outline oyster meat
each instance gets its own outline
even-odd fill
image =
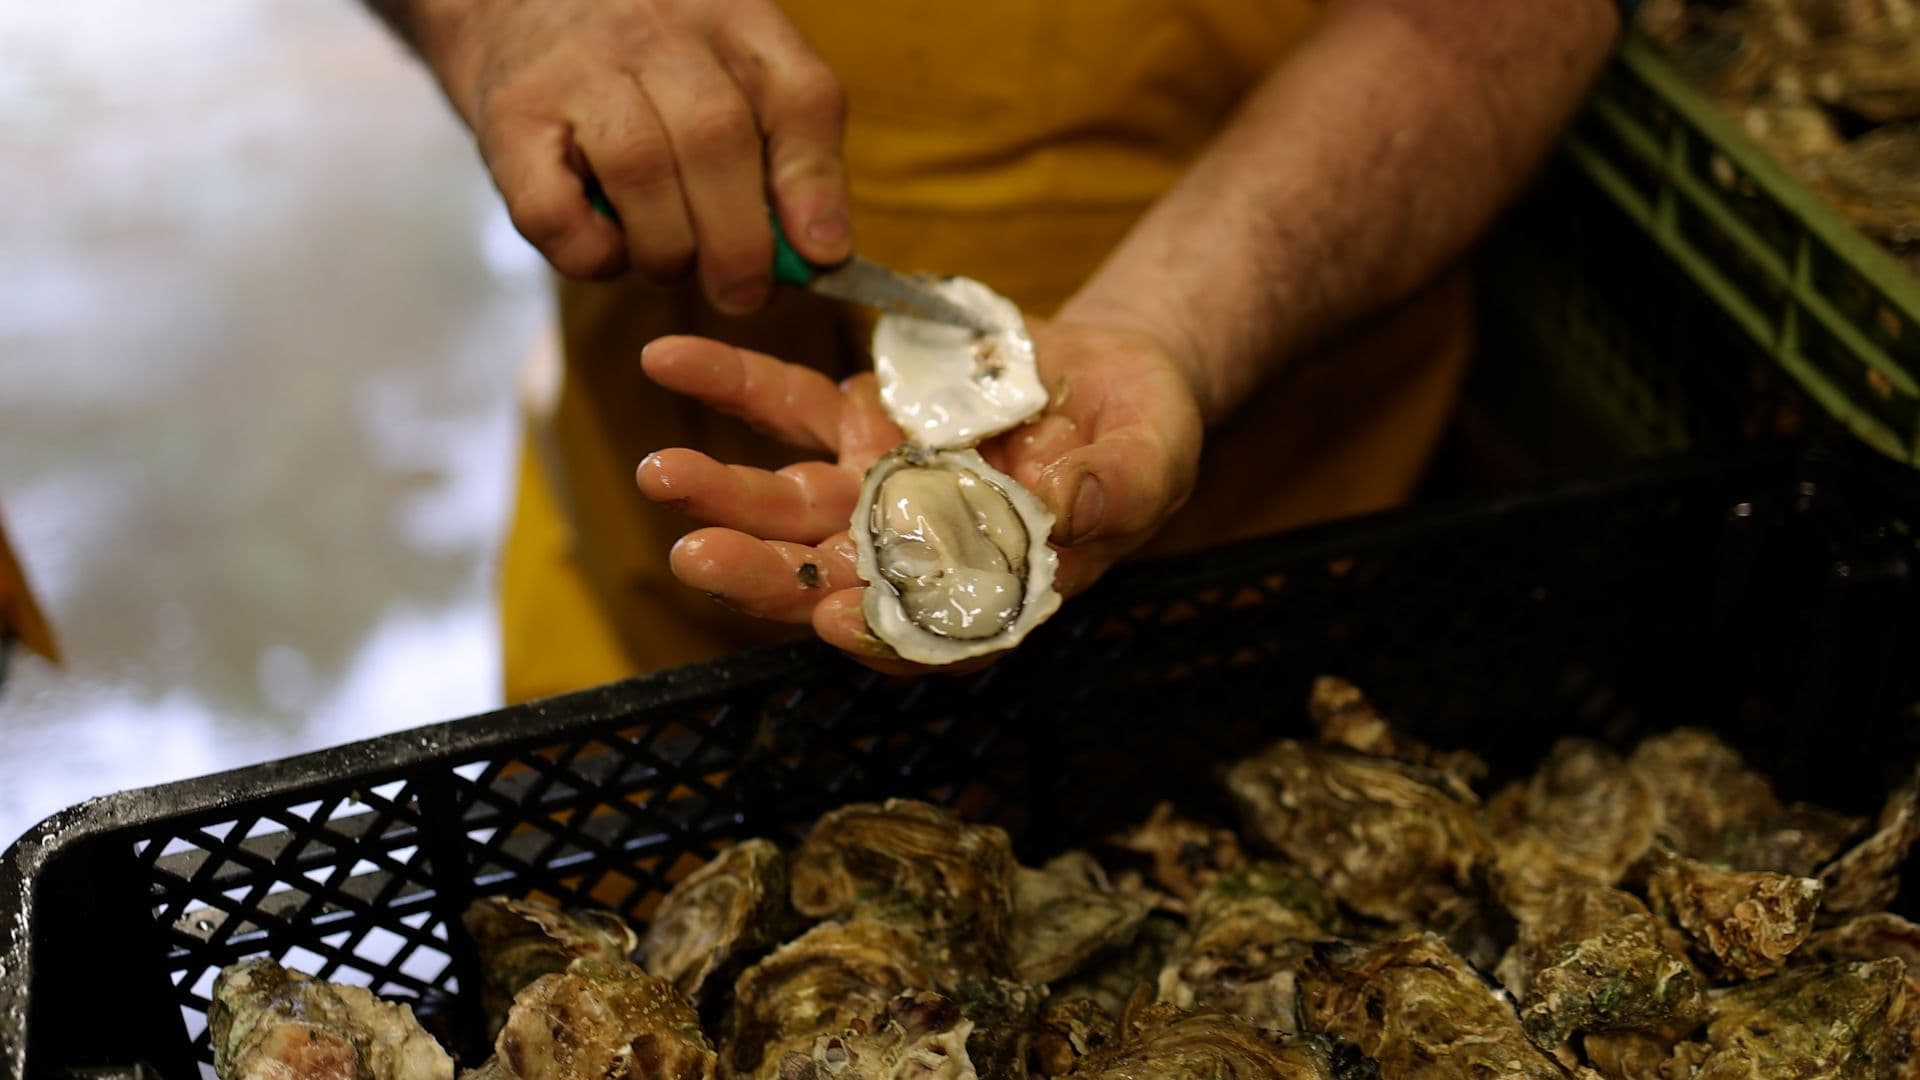
[[[1259,862],[1217,880],[1200,893],[1192,906],[1192,927],[1187,944],[1160,973],[1158,1000],[1185,1008],[1199,1006],[1221,1009],[1269,1029],[1291,1032],[1296,1028],[1295,973],[1316,942],[1330,939],[1338,915],[1331,900],[1312,879],[1279,863]]]
[[[564,911],[548,903],[488,896],[473,902],[462,915],[462,923],[475,945],[483,971],[482,1006],[488,1018],[490,1033],[499,1031],[518,992],[542,976],[565,970],[575,960],[626,961],[638,945],[638,936],[624,920],[610,912],[588,909]]]
[[[1249,832],[1268,848],[1286,856],[1354,911],[1382,922],[1427,924],[1455,921],[1475,903],[1476,873],[1490,854],[1476,822],[1477,806],[1433,770],[1338,749],[1285,740],[1229,769],[1226,783]]]
[[[840,1032],[883,1010],[887,1003],[905,991],[930,988],[933,980],[920,959],[920,944],[904,932],[865,918],[844,922],[821,923],[745,970],[738,979],[721,1049],[720,1077],[777,1080],[782,1062],[790,1051],[810,1054],[817,1036]]]
[[[788,1052],[778,1072],[780,1080],[978,1080],[965,1046],[973,1025],[950,999],[925,991],[897,996],[877,1014],[840,1033],[819,1035],[809,1050]]]
[[[1213,1010],[1190,1011],[1164,1004],[1150,1004],[1124,1018],[1117,1041],[1082,1058],[1072,1076],[1092,1080],[1376,1080],[1381,1074],[1376,1065],[1355,1047],[1321,1035],[1271,1037],[1238,1018]]]
[[[1891,1080],[1913,1051],[1904,965],[1892,957],[1879,961],[1793,969],[1769,979],[1728,989],[1715,995],[1715,1015],[1702,1041],[1678,1046],[1668,1066],[1670,1075],[1703,1080],[1818,1080],[1843,1077],[1852,1080]]]
[[[362,987],[328,983],[282,967],[270,958],[258,957],[224,968],[213,983],[208,1019],[215,1071],[220,1080],[453,1080],[453,1060],[419,1024],[409,1005],[383,1001]]]
[[[784,938],[792,920],[787,901],[788,887],[785,857],[771,841],[754,838],[729,848],[677,884],[658,906],[644,940],[645,966],[650,973],[668,979],[688,998],[699,1002],[708,990],[728,986],[741,963]]]
[[[922,802],[896,799],[880,804],[852,804],[821,817],[788,860],[793,909],[811,918],[866,917],[922,936],[921,945],[945,989],[961,978],[1012,975],[1011,939],[1015,862],[1006,832],[997,827],[967,824],[944,809]]]
[[[871,345],[882,406],[914,446],[933,449],[965,448],[1021,424],[1043,410],[1050,397],[1038,374],[1034,345],[1017,306],[975,280],[952,278],[930,284],[943,297],[983,316],[999,329],[990,335],[899,314],[884,315],[876,325]]]
[[[1704,982],[1680,950],[1670,946],[1653,916],[1637,898],[1620,890],[1571,880],[1521,925],[1519,939],[1497,970],[1502,983],[1518,998],[1521,1025],[1536,1044],[1566,1061],[1571,1056],[1565,1045],[1575,1033],[1628,1032],[1657,1033],[1673,1027],[1688,1032],[1708,1016]]]
[[[868,583],[862,607],[872,633],[909,661],[939,665],[1010,649],[1058,609],[1061,597],[1053,585],[1058,556],[1046,542],[1055,521],[1050,511],[1026,489],[971,450],[929,450],[904,445],[884,455],[868,470],[851,524],[859,577]]]
[[[650,975],[630,962],[574,961],[564,972],[542,976],[518,995],[496,1040],[494,1057],[467,1076],[468,1080],[597,1080],[614,1077],[645,1077],[651,1080],[714,1080],[717,1057],[690,1002],[667,981]]]
[[[1494,1076],[1509,1080],[1563,1080],[1568,1074],[1528,1038],[1510,1004],[1434,934],[1418,934],[1393,942],[1367,947],[1339,944],[1320,945],[1303,966],[1298,982],[1304,1028],[1350,1041],[1377,1061],[1384,1079],[1471,1080]]]
[[[1149,912],[1145,902],[1115,892],[1098,862],[1084,852],[1069,852],[1047,863],[1041,871],[1018,867],[1014,878],[1011,941],[1014,969],[1019,978],[1030,982],[1051,983],[1072,974],[1101,952],[1130,943]]]
[[[1648,896],[1656,912],[1690,936],[1696,956],[1713,971],[1731,979],[1752,980],[1776,973],[1811,931],[1823,888],[1818,880],[1764,871],[1725,871],[1685,857],[1666,856],[1648,879]]]
[[[1820,912],[1825,922],[1836,922],[1845,917],[1884,908],[1893,901],[1900,887],[1900,869],[1916,840],[1920,838],[1920,771],[1886,799],[1874,832],[1835,859],[1819,873],[1825,891]]]

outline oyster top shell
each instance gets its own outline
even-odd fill
[[[475,945],[483,972],[482,1004],[492,1031],[498,1031],[519,991],[540,977],[564,970],[574,960],[626,961],[638,945],[638,936],[624,920],[611,912],[588,909],[564,911],[549,903],[495,897],[478,898],[462,913],[462,923]]]
[[[417,1022],[409,1005],[380,1000],[363,987],[331,984],[285,968],[270,958],[258,957],[225,968],[216,978],[207,1015],[216,1073],[223,1080],[278,1080],[285,1077],[351,1077],[369,1080],[453,1080],[453,1060]]]
[[[1084,853],[1070,852],[1049,862],[1041,871],[1018,867],[1014,880],[1011,943],[1015,970],[1021,979],[1048,984],[1074,973],[1101,951],[1131,942],[1149,912],[1145,902],[1115,892],[1098,863]]]
[[[1660,813],[1659,836],[1681,854],[1694,855],[1712,849],[1717,839],[1731,829],[1758,827],[1775,818],[1782,808],[1766,778],[1747,766],[1740,754],[1711,732],[1696,728],[1681,728],[1643,740],[1628,759],[1628,766],[1653,794]]]
[[[1900,888],[1900,870],[1916,840],[1920,840],[1920,770],[1901,787],[1892,793],[1884,804],[1874,832],[1834,859],[1819,875],[1825,891],[1820,912],[1824,922],[1835,922],[1845,917],[1884,908],[1892,902]]]
[[[1321,1035],[1271,1036],[1240,1019],[1215,1010],[1188,1011],[1168,1004],[1152,1004],[1133,1011],[1123,1020],[1117,1041],[1082,1058],[1072,1075],[1097,1080],[1208,1080],[1230,1077],[1239,1080],[1376,1080],[1381,1074],[1377,1066],[1354,1048]]]
[[[1648,896],[1656,911],[1691,937],[1695,954],[1715,972],[1742,979],[1757,979],[1777,972],[1810,933],[1823,890],[1818,880],[1764,871],[1736,871],[1719,869],[1685,857],[1664,857],[1648,880]]]
[[[1016,426],[1043,410],[1049,395],[1038,375],[1034,346],[1017,306],[975,280],[953,278],[931,283],[935,291],[971,311],[982,313],[1001,329],[989,335],[899,314],[882,315],[874,329],[872,351],[882,406],[913,445],[935,449],[963,448]]]
[[[1322,741],[1372,756],[1385,757],[1433,769],[1470,797],[1471,785],[1484,777],[1488,768],[1478,756],[1464,750],[1438,751],[1394,728],[1371,700],[1351,682],[1334,676],[1317,677],[1310,691],[1308,710]]]
[[[1313,880],[1279,863],[1258,862],[1218,879],[1200,892],[1192,907],[1192,931],[1159,976],[1159,1000],[1184,1007],[1203,1006],[1227,1011],[1268,1029],[1291,1032],[1295,1027],[1295,970],[1315,943],[1330,938],[1338,916],[1333,903]]]
[[[785,857],[771,841],[756,839],[733,845],[677,884],[661,902],[646,933],[644,951],[646,966],[650,973],[670,980],[684,994],[696,1001],[749,954],[777,943],[789,927],[788,886]]]
[[[1714,1017],[1702,1041],[1677,1047],[1673,1060],[1693,1068],[1673,1074],[1710,1080],[1743,1080],[1748,1077],[1787,1080],[1839,1077],[1871,1079],[1894,1077],[1894,1066],[1910,1052],[1911,1036],[1904,965],[1897,958],[1878,961],[1792,969],[1768,979],[1731,988],[1716,995]]]
[[[1082,1058],[1112,1043],[1117,1038],[1118,1026],[1112,1015],[1092,999],[1077,997],[1050,1000],[1041,1009],[1035,1023],[1031,1056],[1034,1074],[1043,1077],[1061,1077],[1071,1073]]]
[[[1148,876],[1154,886],[1181,902],[1192,901],[1199,891],[1223,873],[1232,872],[1247,864],[1237,836],[1232,830],[1210,826],[1179,816],[1169,801],[1156,804],[1146,821],[1113,838],[1118,848],[1150,858]]]
[[[944,664],[1010,649],[1057,610],[1062,598],[1052,585],[1059,557],[1047,542],[1055,521],[1050,511],[1014,479],[991,466],[974,450],[930,451],[901,446],[883,456],[869,469],[849,528],[857,553],[857,574],[868,584],[862,606],[870,630],[908,661]]]
[[[807,1051],[791,1051],[784,1057],[779,1072],[780,1080],[978,1080],[965,1046],[973,1025],[952,1001],[931,992],[902,994],[888,1002],[881,1011],[842,1032],[818,1035]]]
[[[672,985],[630,963],[578,960],[565,971],[543,976],[518,995],[496,1040],[490,1072],[520,1080],[600,1080],[607,1077],[647,1077],[662,1080],[713,1080],[717,1058],[692,1006]]]
[[[1483,815],[1501,857],[1502,868],[1511,873],[1525,873],[1518,863],[1544,857],[1558,870],[1610,886],[1651,848],[1660,819],[1654,792],[1620,757],[1605,745],[1585,739],[1561,739],[1531,776],[1504,787],[1489,800]],[[1541,843],[1531,844],[1527,831],[1536,832]]]

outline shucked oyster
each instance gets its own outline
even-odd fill
[[[740,960],[777,942],[788,928],[788,884],[784,854],[771,842],[755,838],[729,848],[677,884],[658,907],[645,938],[645,964],[650,973],[671,980],[681,992],[697,1002],[705,991],[728,980]]]
[[[1131,942],[1149,912],[1146,903],[1115,892],[1098,863],[1083,852],[1070,852],[1049,862],[1042,870],[1016,869],[1011,940],[1014,967],[1021,980],[1048,984],[1072,974],[1098,953]]]
[[[578,960],[562,972],[543,976],[519,994],[495,1042],[495,1055],[465,1080],[598,1080],[615,1077],[644,1077],[650,1080],[713,1080],[717,1058],[692,1006],[669,982],[648,974],[632,963]]]
[[[1164,1004],[1147,1005],[1123,1019],[1117,1041],[1082,1058],[1071,1075],[1089,1080],[1359,1080],[1378,1080],[1381,1074],[1376,1064],[1354,1047],[1321,1035],[1271,1036],[1233,1016],[1212,1010],[1190,1011]]]
[[[1427,934],[1368,948],[1345,945],[1320,945],[1300,973],[1301,1018],[1306,1028],[1348,1040],[1379,1061],[1382,1077],[1433,1080],[1474,1080],[1497,1077],[1507,1080],[1565,1080],[1566,1072],[1529,1040],[1511,1006],[1436,936]]]
[[[919,944],[907,934],[868,919],[822,923],[746,970],[735,983],[733,1007],[722,1044],[720,1077],[776,1080],[788,1052],[811,1053],[816,1036],[840,1032],[882,1010],[897,994],[931,986],[933,980],[921,962]]]
[[[221,1080],[280,1080],[315,1077],[345,1080],[453,1080],[453,1060],[418,1023],[408,1005],[382,1001],[362,987],[327,983],[288,969],[262,956],[225,968],[214,982],[208,1016],[215,1069]]]
[[[1227,786],[1251,834],[1325,884],[1335,897],[1362,915],[1388,922],[1429,924],[1454,920],[1471,905],[1476,872],[1489,854],[1475,819],[1476,807],[1437,772],[1391,760],[1284,740],[1231,768]]]
[[[895,997],[879,1013],[842,1032],[817,1036],[809,1050],[788,1052],[779,1069],[779,1080],[978,1080],[976,1071],[965,1046],[973,1025],[952,1001],[924,990]]]
[[[904,658],[920,663],[943,664],[1010,649],[1059,608],[1060,598],[1053,585],[1058,556],[1047,543],[1055,518],[1039,500],[972,450],[932,451],[903,446],[883,456],[868,470],[851,525],[859,576],[869,584],[862,606],[870,629]]]
[[[489,1031],[498,1032],[518,992],[542,976],[564,970],[575,959],[626,961],[639,943],[636,933],[618,916],[610,912],[585,909],[565,912],[547,903],[487,896],[472,903],[462,915],[462,922],[478,951],[483,974],[482,1005],[489,1022]]]
[[[1045,407],[1049,396],[1038,375],[1034,346],[1017,306],[976,281],[957,278],[933,283],[934,290],[999,327],[998,333],[984,334],[899,314],[884,315],[876,325],[871,346],[882,406],[914,446],[935,449],[966,448],[1026,421]]]
[[[821,817],[789,859],[792,903],[796,911],[813,918],[866,917],[915,934],[943,989],[964,978],[1011,975],[1009,945],[1013,908],[1014,859],[1006,833],[997,827],[967,824],[943,809],[921,802],[895,799],[882,804],[852,804]]]

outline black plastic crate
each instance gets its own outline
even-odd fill
[[[1302,728],[1309,680],[1328,671],[1355,679],[1420,736],[1485,752],[1499,780],[1527,767],[1562,733],[1622,740],[1685,722],[1719,728],[1791,796],[1869,811],[1920,754],[1912,711],[1920,696],[1920,613],[1914,581],[1920,476],[1861,451],[1831,455],[1772,449],[1732,459],[1654,464],[1614,478],[1446,508],[1396,512],[1114,573],[1008,661],[970,679],[884,680],[811,646],[770,650],[242,770],[92,801],[51,818],[6,852],[0,874],[0,1076],[194,1074],[208,1057],[203,1008],[219,967],[263,951],[305,970],[407,999],[459,1051],[474,1053],[474,956],[455,927],[474,895],[501,893],[603,903],[643,920],[665,887],[729,842],[752,834],[792,839],[817,815],[849,800],[916,795],[1007,826],[1027,859],[1137,819],[1163,797],[1201,813],[1220,812],[1219,766],[1277,735]]]

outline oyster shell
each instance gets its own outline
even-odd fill
[[[1389,758],[1432,769],[1446,777],[1461,793],[1470,793],[1472,784],[1486,776],[1487,765],[1476,755],[1464,750],[1437,751],[1391,726],[1375,705],[1353,684],[1336,676],[1317,677],[1309,693],[1308,710],[1322,741],[1366,755]]]
[[[1709,849],[1699,855],[1701,860],[1716,866],[1739,870],[1763,870],[1809,878],[1843,849],[1849,839],[1866,829],[1867,820],[1807,804],[1797,802],[1757,827],[1736,827],[1722,834]]]
[[[1031,1044],[1032,1074],[1042,1077],[1061,1077],[1073,1072],[1081,1059],[1114,1042],[1119,1031],[1114,1016],[1089,998],[1053,999],[1042,1007],[1036,1019]]]
[[[1266,1028],[1289,1032],[1295,1030],[1295,972],[1317,942],[1329,939],[1338,916],[1332,902],[1312,879],[1280,864],[1261,862],[1221,878],[1200,893],[1193,904],[1191,938],[1160,974],[1158,1000],[1185,1008],[1198,1006],[1221,1009]]]
[[[997,827],[967,824],[944,809],[922,802],[896,799],[880,804],[851,804],[821,817],[788,860],[793,909],[812,918],[866,917],[918,935],[943,989],[965,977],[1005,977],[1013,973],[1010,945],[1016,865],[1006,833]]]
[[[1823,890],[1818,880],[1763,871],[1725,871],[1685,857],[1671,856],[1663,858],[1648,880],[1648,898],[1660,915],[1687,933],[1700,960],[1723,977],[1750,980],[1772,975],[1784,966],[1788,955],[1808,937]]]
[[[792,921],[787,904],[788,884],[785,857],[772,842],[757,838],[730,847],[677,884],[661,902],[647,930],[644,946],[645,966],[650,973],[667,979],[692,1000],[699,1001],[707,990],[729,984],[738,964],[781,940]]]
[[[1809,1080],[1844,1077],[1853,1080],[1889,1080],[1912,1050],[1904,965],[1890,957],[1879,961],[1793,969],[1768,979],[1731,988],[1715,994],[1715,1015],[1702,1041],[1678,1046],[1668,1066],[1670,1075],[1706,1080]]]
[[[972,1026],[964,1041],[969,1058],[983,1080],[1024,1080],[1036,1018],[1048,995],[1045,986],[1014,980],[989,979],[962,981],[952,995],[961,1013]]]
[[[1230,768],[1226,784],[1250,832],[1266,846],[1286,856],[1357,913],[1389,923],[1454,922],[1475,903],[1476,873],[1490,854],[1475,820],[1476,806],[1434,771],[1391,760],[1285,740]]]
[[[973,1025],[953,1002],[934,993],[924,991],[897,996],[874,1016],[840,1033],[818,1035],[808,1051],[791,1051],[785,1056],[778,1073],[780,1080],[977,1080],[976,1070],[967,1053],[966,1042]]]
[[[489,1080],[584,1080],[613,1077],[645,1077],[654,1080],[713,1080],[717,1059],[691,1003],[667,982],[628,962],[584,959],[573,962],[565,971],[543,976],[520,993],[496,1039],[493,1059],[469,1076]]]
[[[1034,346],[1017,305],[973,279],[953,278],[930,283],[935,291],[966,309],[986,316],[999,330],[989,335],[893,313],[879,319],[871,343],[882,406],[914,446],[933,449],[967,448],[991,436],[1009,430],[1039,413],[1047,404],[1049,394],[1039,378]]]
[[[1894,957],[1905,962],[1910,979],[1920,979],[1920,925],[1894,913],[1878,912],[1852,918],[1838,925],[1812,933],[1792,958],[1793,962],[1829,963],[1837,961],[1870,960]]]
[[[1756,828],[1775,818],[1782,809],[1766,778],[1746,765],[1740,754],[1712,733],[1698,728],[1682,728],[1643,740],[1629,758],[1628,767],[1652,792],[1660,814],[1659,836],[1673,849],[1690,857],[1712,849],[1718,838],[1732,830]]]
[[[1861,914],[1887,907],[1897,895],[1900,885],[1900,869],[1920,833],[1920,772],[1916,772],[1903,786],[1887,797],[1873,833],[1831,861],[1819,874],[1825,890],[1821,912],[1824,921],[1831,923],[1850,915]]]
[[[884,1009],[887,1003],[905,991],[929,988],[933,979],[920,959],[919,943],[903,932],[868,919],[819,924],[744,971],[735,983],[733,1004],[722,1041],[719,1076],[775,1080],[788,1052],[811,1053],[817,1035],[838,1033]]]
[[[1087,968],[1053,987],[1056,996],[1062,998],[1086,998],[1110,1015],[1119,1016],[1131,997],[1145,987],[1151,990],[1172,958],[1184,952],[1188,936],[1180,921],[1160,912],[1153,912],[1146,918],[1132,945],[1097,959]]]
[[[1571,880],[1521,925],[1519,939],[1497,969],[1501,982],[1519,999],[1520,1024],[1538,1046],[1567,1060],[1566,1042],[1576,1033],[1635,1031],[1654,1034],[1672,1027],[1690,1031],[1708,1016],[1703,980],[1678,948],[1671,947],[1646,906],[1627,892]]]
[[[1230,873],[1246,865],[1247,860],[1236,835],[1231,830],[1211,827],[1179,816],[1170,802],[1157,803],[1147,820],[1116,837],[1113,842],[1120,849],[1149,858],[1148,876],[1153,885],[1180,901],[1192,901],[1201,889],[1224,873]]]
[[[1378,1061],[1382,1077],[1439,1080],[1499,1077],[1508,1080],[1564,1080],[1567,1073],[1528,1038],[1511,1006],[1436,935],[1420,934],[1369,948],[1336,943],[1318,946],[1298,975],[1302,1023],[1307,1029],[1347,1040]]]
[[[1569,738],[1557,741],[1536,771],[1527,779],[1509,784],[1488,800],[1483,817],[1507,874],[1526,875],[1521,862],[1549,863],[1553,873],[1571,872],[1601,885],[1615,884],[1650,848],[1661,819],[1654,789],[1611,749],[1592,740]]]
[[[1058,609],[1061,597],[1052,585],[1059,557],[1047,543],[1055,518],[1039,500],[972,450],[927,450],[904,445],[884,455],[868,470],[851,524],[859,577],[868,583],[862,607],[870,630],[905,659],[921,663],[944,664],[1010,649]]]
[[[1872,236],[1897,247],[1920,243],[1920,123],[1909,123],[1872,130],[1820,160],[1813,184],[1842,214]]]
[[[332,984],[286,968],[270,958],[258,957],[223,968],[213,984],[208,1019],[215,1072],[222,1080],[292,1080],[314,1077],[365,1080],[453,1080],[453,1060],[417,1022],[409,1005],[381,1000],[362,987]]]
[[[1014,968],[1018,977],[1029,982],[1050,983],[1074,973],[1099,953],[1131,942],[1149,912],[1145,902],[1116,893],[1097,862],[1083,852],[1070,852],[1047,863],[1041,871],[1017,867],[1014,883],[1010,937]]]
[[[1165,1004],[1153,1004],[1134,1011],[1123,1020],[1117,1040],[1084,1056],[1072,1075],[1097,1080],[1312,1080],[1374,1080],[1381,1075],[1376,1065],[1353,1047],[1321,1035],[1271,1037],[1242,1020],[1214,1010],[1189,1011]]]
[[[565,911],[545,902],[488,897],[473,901],[462,915],[462,924],[475,945],[483,971],[482,1006],[488,1018],[489,1032],[498,1032],[519,992],[541,976],[565,970],[573,960],[626,961],[638,945],[639,937],[625,921],[611,912],[588,909]]]

